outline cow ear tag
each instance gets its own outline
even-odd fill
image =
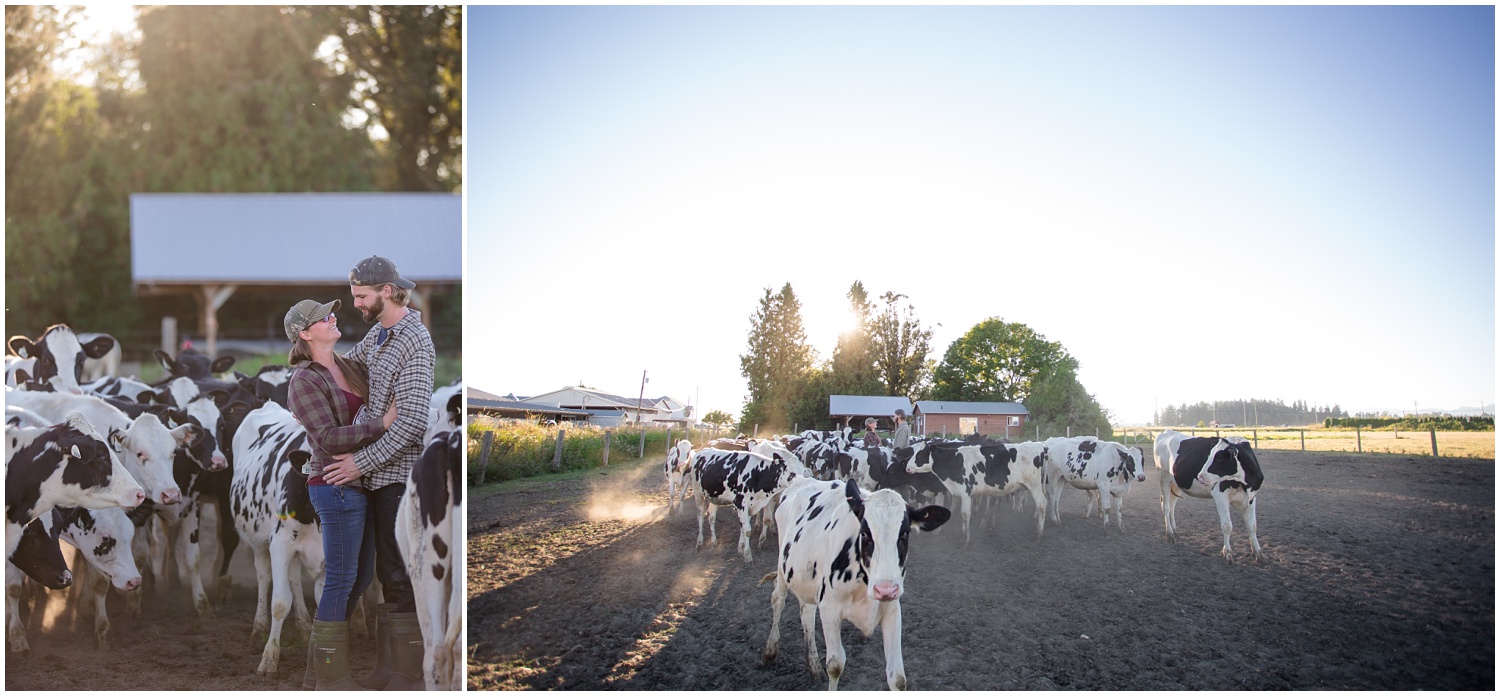
[[[81,452],[76,444],[71,447],[71,453],[74,458],[81,458]]]

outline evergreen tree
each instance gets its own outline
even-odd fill
[[[788,282],[778,293],[773,294],[770,288],[766,288],[757,310],[752,316],[746,354],[740,356],[741,372],[747,380],[749,395],[742,414],[740,428],[748,430],[758,423],[762,428],[783,429],[791,425],[789,418],[803,389],[805,380],[814,363],[814,351],[807,343],[800,312],[800,303]]]
[[[871,350],[871,334],[873,330],[874,304],[870,302],[862,282],[855,281],[846,296],[850,303],[850,310],[856,319],[855,327],[838,337],[828,368],[828,388],[830,394],[857,395],[880,395],[885,393]]]

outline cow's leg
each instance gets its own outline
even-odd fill
[[[717,511],[718,507],[705,500],[703,504],[707,507],[708,526],[710,533],[711,543],[716,549],[718,545],[716,533],[716,525]]]
[[[30,652],[30,648],[23,623],[20,614],[20,608],[23,586],[23,573],[13,564],[7,561],[5,578],[6,588],[6,615],[7,637],[10,644],[10,652],[26,654]]]
[[[752,515],[748,509],[736,506],[736,512],[741,524],[741,528],[738,547],[741,554],[747,562],[752,561],[752,555],[750,539],[752,527]]]
[[[204,588],[200,566],[202,544],[200,542],[201,521],[199,517],[201,507],[190,503],[189,513],[183,518],[179,531],[179,545],[183,549],[184,564],[187,570],[195,609],[200,619],[212,619],[214,615],[213,608]]]
[[[158,597],[164,596],[171,582],[168,562],[174,551],[167,542],[169,537],[167,527],[168,523],[161,514],[155,514],[147,524],[149,528],[148,543],[151,559],[151,570],[154,580],[154,589]]]
[[[1252,546],[1255,560],[1260,561],[1263,557],[1261,545],[1259,544],[1257,536],[1257,527],[1255,505],[1255,501],[1253,498],[1240,505],[1242,517]]]
[[[700,496],[698,500],[698,514],[697,516],[698,530],[697,540],[695,549],[701,549],[703,542],[703,530],[705,518],[709,515],[711,507],[705,498]]]
[[[968,495],[962,495],[960,504],[964,535],[966,545],[970,540],[970,522],[972,506],[972,496]]]
[[[824,609],[821,618],[827,656],[826,661],[826,671],[829,682],[829,691],[837,691],[839,679],[846,663],[846,655],[842,642],[840,632],[842,620],[836,611]]]
[[[1048,507],[1046,493],[1042,485],[1038,484],[1033,484],[1029,489],[1033,502],[1036,506],[1037,534],[1039,540],[1042,535],[1048,511]]]
[[[767,642],[762,654],[762,658],[765,663],[771,663],[777,655],[780,633],[780,621],[785,602],[787,590],[787,585],[783,574],[778,569],[771,599],[772,618]]]
[[[891,690],[902,691],[906,690],[907,685],[902,652],[902,618],[898,599],[890,602],[882,604],[880,608],[887,678],[888,685]]]
[[[677,507],[677,477],[674,471],[668,469],[666,473],[666,477],[669,485],[669,496],[668,500],[669,508],[669,513],[675,513]]]
[[[820,679],[824,677],[825,673],[820,660],[816,640],[815,625],[818,608],[816,603],[803,601],[799,598],[800,617],[805,639],[807,664],[810,672],[815,679]]]
[[[1227,562],[1233,563],[1231,549],[1230,538],[1232,530],[1232,519],[1230,515],[1230,505],[1227,493],[1215,489],[1212,494],[1218,513],[1223,541],[1223,547],[1220,553]]]
[[[1054,476],[1047,486],[1048,497],[1050,508],[1050,515],[1054,523],[1060,523],[1060,515],[1059,508],[1060,498],[1065,484],[1059,476]]]
[[[293,556],[284,541],[273,539],[269,551],[271,575],[271,601],[270,610],[271,620],[269,632],[260,663],[256,671],[258,675],[273,676],[277,671],[281,649],[280,640],[284,622],[291,608],[292,598],[290,574]]]
[[[256,641],[261,636],[265,635],[269,629],[269,599],[272,589],[272,577],[271,558],[269,548],[256,543],[252,548],[257,578],[257,605],[252,627],[252,641]]]
[[[94,609],[94,628],[97,649],[104,651],[109,649],[109,631],[111,627],[107,613],[106,602],[110,587],[110,579],[104,573],[96,572],[91,574],[86,593],[87,598],[93,601]]]

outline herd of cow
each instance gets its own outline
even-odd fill
[[[208,556],[199,531],[208,514],[216,515],[220,556],[216,597],[221,605],[229,598],[231,557],[242,539],[252,550],[257,577],[257,606],[252,633],[267,635],[258,674],[275,674],[279,664],[282,624],[290,613],[304,635],[312,627],[302,586],[304,568],[312,575],[320,595],[324,562],[320,526],[299,470],[312,453],[306,432],[286,408],[290,367],[269,365],[253,376],[232,372],[234,357],[211,358],[188,349],[175,356],[155,351],[167,377],[154,385],[118,375],[120,345],[109,335],[76,334],[66,325],[55,325],[38,338],[12,337],[6,359],[6,447],[7,632],[11,652],[30,651],[20,613],[24,576],[55,590],[71,585],[76,570],[84,595],[95,608],[95,638],[101,649],[108,644],[110,626],[104,603],[111,586],[126,593],[127,611],[139,615],[144,571],[163,589],[173,566],[187,577],[197,615],[212,618],[215,605],[204,588],[199,563]],[[461,545],[462,387],[457,383],[434,391],[422,459],[413,467],[397,519],[398,538],[414,588],[425,647],[424,675],[428,689],[458,689],[465,669],[461,643],[462,584],[455,586],[452,548]],[[85,562],[67,569],[57,540],[76,546]]]
[[[753,523],[760,517],[762,541],[773,518],[778,533],[778,569],[760,582],[774,581],[770,633],[762,656],[768,663],[777,655],[781,613],[788,590],[798,597],[809,671],[836,689],[846,661],[839,630],[846,618],[866,635],[882,629],[888,686],[900,690],[907,685],[902,659],[900,598],[904,591],[905,563],[912,526],[927,532],[941,527],[959,508],[966,543],[974,497],[1027,493],[1034,506],[1039,538],[1049,514],[1057,522],[1060,493],[1070,486],[1090,493],[1089,517],[1097,500],[1106,529],[1113,509],[1116,527],[1121,527],[1121,502],[1133,482],[1145,482],[1143,450],[1091,437],[1052,438],[1043,442],[1008,443],[977,438],[964,441],[916,439],[902,448],[861,446],[844,431],[804,431],[800,436],[766,440],[720,439],[695,452],[686,439],[675,444],[664,463],[671,510],[691,492],[698,504],[698,545],[702,547],[705,518],[715,545],[714,516],[718,506],[733,507],[741,522],[738,550],[747,562],[752,559],[750,537]],[[1176,540],[1175,500],[1184,495],[1215,500],[1223,534],[1222,558],[1232,561],[1230,509],[1240,512],[1256,559],[1263,557],[1256,533],[1255,499],[1264,477],[1251,445],[1242,438],[1191,438],[1168,429],[1156,439],[1154,453],[1159,472],[1163,518],[1168,539]],[[819,664],[813,621],[820,615],[827,652],[825,664]],[[911,502],[943,495],[949,498],[948,506]],[[1015,495],[1013,504],[1024,507],[1024,497]]]

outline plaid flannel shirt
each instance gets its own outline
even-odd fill
[[[379,419],[354,425],[355,414],[350,413],[347,401],[327,368],[315,362],[300,363],[289,382],[288,404],[291,411],[307,432],[314,451],[310,475],[317,476],[332,462],[332,456],[351,452],[376,440],[384,431]]]
[[[396,483],[405,483],[413,465],[419,459],[424,446],[422,439],[427,427],[435,375],[435,347],[418,311],[410,308],[408,314],[391,327],[386,341],[380,345],[376,344],[380,326],[375,326],[345,357],[365,363],[368,369],[370,399],[355,422],[379,421],[394,399],[397,407],[397,420],[376,442],[355,451],[354,462],[363,475],[365,487],[372,490]]]

